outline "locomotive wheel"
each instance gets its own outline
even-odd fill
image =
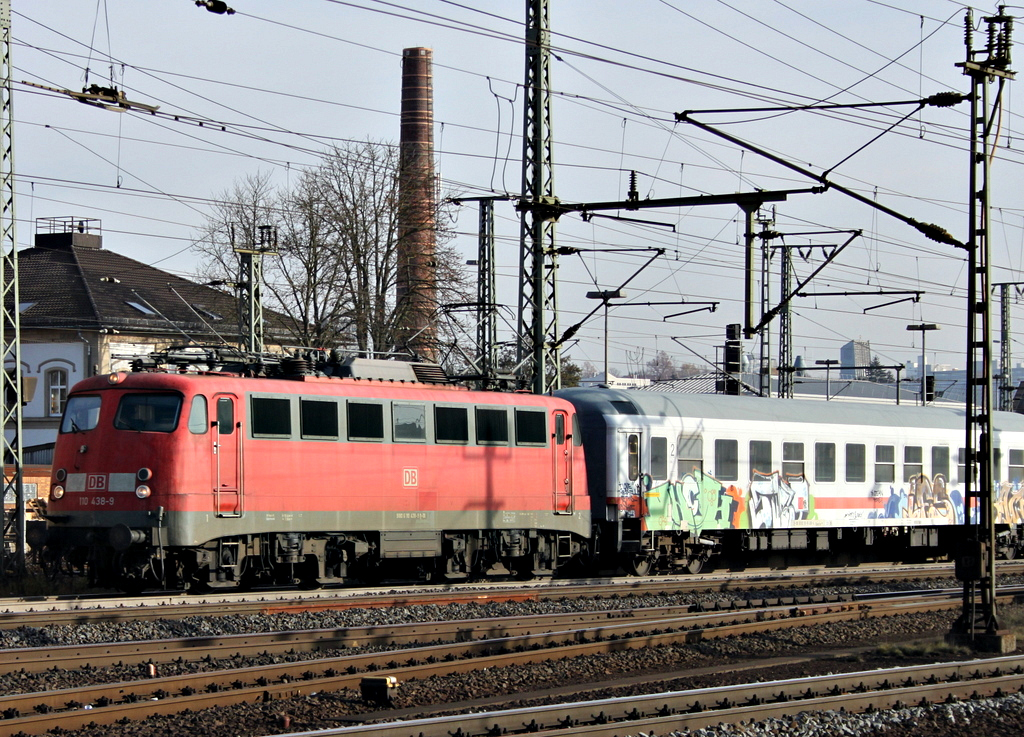
[[[636,555],[626,555],[622,563],[623,568],[628,574],[638,576],[648,576],[654,567],[654,561],[652,556],[645,554],[638,554]]]

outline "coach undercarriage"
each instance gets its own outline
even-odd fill
[[[622,570],[631,575],[645,575],[655,573],[706,573],[717,565],[739,570],[748,567],[783,568],[792,565],[818,564],[839,567],[879,561],[912,562],[934,559],[951,559],[965,538],[968,528],[953,526],[866,527],[805,529],[777,529],[706,531],[698,535],[670,531],[642,532],[625,524],[618,531],[617,560]],[[1013,559],[1024,555],[1024,524],[998,527],[996,553],[999,559]]]

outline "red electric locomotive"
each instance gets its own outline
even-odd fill
[[[516,393],[473,392],[445,382],[427,383],[416,373],[423,365],[352,359],[326,373],[297,370],[270,378],[223,372],[131,372],[91,378],[76,385],[70,393],[55,451],[46,543],[50,554],[87,564],[95,583],[131,589],[228,587],[261,583],[316,583],[380,577],[385,571],[428,579],[495,574],[546,575],[587,553],[591,524],[583,452],[574,407],[565,399]]]

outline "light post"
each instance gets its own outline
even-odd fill
[[[921,380],[920,401],[922,406],[926,405],[926,356],[925,349],[927,332],[940,329],[938,325],[927,323],[918,323],[905,326],[907,330],[921,333],[922,350],[921,371]]]
[[[615,299],[623,299],[627,296],[625,291],[621,289],[605,290],[587,292],[586,297],[589,299],[595,299],[603,301],[604,313],[604,343],[603,347],[604,355],[604,384],[608,384],[609,376],[608,341],[608,313],[610,300]]]

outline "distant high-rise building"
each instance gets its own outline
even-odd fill
[[[865,379],[867,374],[866,367],[870,365],[871,358],[870,345],[869,341],[853,340],[841,347],[840,354],[840,377],[844,379]]]

